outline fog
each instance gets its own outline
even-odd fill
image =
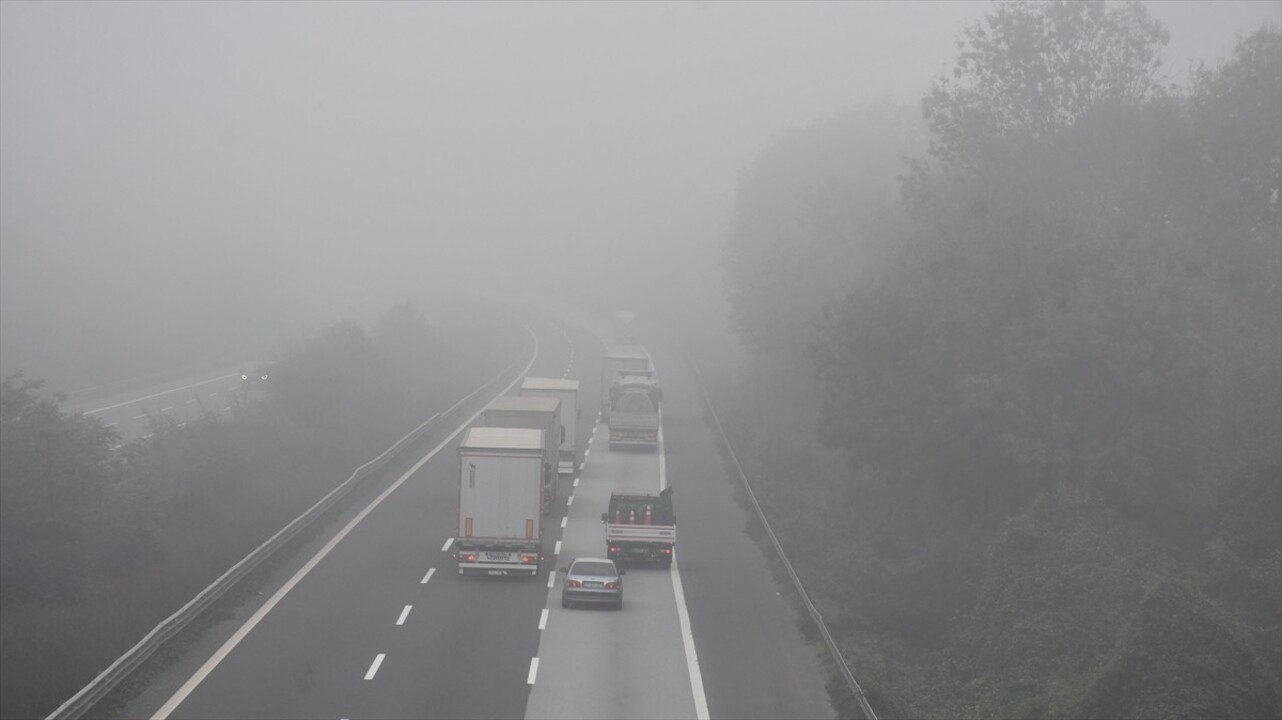
[[[714,315],[721,304],[719,249],[734,203],[737,175],[772,138],[874,100],[916,104],[931,81],[953,67],[958,33],[990,8],[989,2],[624,4],[270,3],[5,3],[0,4],[0,361],[5,376],[20,369],[65,390],[129,375],[240,358],[337,318],[367,314],[409,297],[434,317],[477,291],[538,292],[606,308],[674,298]],[[1224,58],[1240,35],[1282,15],[1279,3],[1150,3],[1172,32],[1165,65],[1172,82],[1183,81],[1191,62]]]

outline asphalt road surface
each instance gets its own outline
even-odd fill
[[[325,717],[501,718],[584,717],[832,717],[815,646],[804,641],[786,591],[771,579],[762,550],[743,532],[747,516],[738,505],[688,371],[672,347],[656,342],[652,348],[664,387],[664,453],[611,453],[604,444],[604,427],[591,422],[599,396],[599,362],[604,346],[591,324],[575,318],[531,321],[541,349],[528,374],[579,379],[584,410],[576,442],[584,459],[578,477],[559,481],[557,502],[547,522],[543,548],[548,559],[534,579],[459,577],[449,552],[455,527],[458,433],[387,469],[399,479],[376,504],[353,508],[265,581],[262,592],[218,622],[120,713],[125,716],[248,718]],[[611,489],[658,490],[665,477],[676,486],[678,557],[671,570],[629,569],[624,610],[562,610],[555,568],[578,555],[601,555],[605,546],[599,518]]]

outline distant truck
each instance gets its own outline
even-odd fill
[[[491,427],[529,428],[543,431],[544,471],[543,514],[550,512],[556,493],[555,482],[558,476],[560,447],[565,431],[559,423],[560,399],[545,397],[500,396],[489,403],[483,411],[479,421],[480,426]]]
[[[540,567],[543,535],[544,440],[542,429],[474,427],[469,429],[459,449],[460,473],[456,554],[459,574],[514,575],[536,575]]]
[[[601,519],[606,529],[607,556],[618,564],[654,563],[666,568],[671,565],[676,541],[676,521],[672,503],[673,488],[669,486],[657,494],[611,493],[607,512],[602,514]]]
[[[609,450],[630,449],[658,450],[659,404],[662,398],[662,391],[650,370],[620,370],[609,390],[610,408],[608,415]]]
[[[577,429],[577,422],[580,412],[578,402],[579,382],[574,379],[525,377],[519,390],[519,397],[546,397],[560,400],[559,423],[564,429],[559,451],[558,472],[561,476],[573,476],[578,465],[576,445]]]
[[[650,370],[650,358],[644,347],[637,345],[609,346],[602,361],[602,367],[600,388],[602,417],[607,420],[611,404],[609,392],[619,372],[627,370],[636,370],[645,371]]]
[[[636,344],[639,340],[636,328],[636,314],[628,310],[619,310],[613,314],[613,327],[614,343],[621,345]]]

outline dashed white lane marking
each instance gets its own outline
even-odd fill
[[[539,661],[539,657],[533,657],[531,661],[529,672],[527,678],[527,684],[531,685],[535,684]]]
[[[451,537],[446,541],[441,550],[442,553],[448,551],[455,539]]]
[[[148,439],[154,436],[152,435],[154,434],[148,434],[143,436],[142,435],[142,439]]]
[[[182,428],[180,427],[184,427],[188,424],[185,422],[181,423],[180,423],[175,427]]]
[[[567,507],[569,507],[573,505],[574,497],[573,495],[570,495],[567,500]]]
[[[594,436],[590,436],[588,442],[589,446],[590,446],[594,439]]]
[[[565,529],[567,525],[568,521],[568,516],[563,516],[562,520],[560,525],[562,529]]]
[[[186,404],[192,404],[196,402],[196,400],[195,399],[191,399],[186,401]]]
[[[133,416],[133,419],[137,420],[146,418],[146,414],[142,414],[144,415]]]
[[[173,406],[169,406],[164,408],[163,409],[162,407],[161,412],[165,412],[174,409],[174,407]]]
[[[400,626],[403,625],[406,619],[412,608],[412,605],[405,605],[401,613],[396,622],[396,625]]]
[[[420,584],[426,584],[431,578],[435,572],[435,568],[430,568],[420,582]]]
[[[538,629],[541,631],[546,629],[548,617],[549,612],[547,608],[543,608],[541,614],[540,619],[538,625]]]
[[[550,590],[554,587],[556,575],[555,574],[555,570],[549,573],[548,584],[547,586]]]
[[[579,466],[579,470],[581,473],[583,469],[585,464],[584,462],[581,462]]]
[[[590,454],[590,448],[589,448],[585,450],[584,455],[585,460]]]
[[[554,549],[554,555],[559,555],[561,551],[562,545],[562,541],[558,540],[555,544]]]
[[[114,422],[106,424],[106,427],[111,427],[116,426],[119,424],[115,422]]]
[[[579,484],[579,479],[580,478],[576,477],[573,482],[572,487],[573,487],[577,488]]]
[[[364,677],[365,680],[370,680],[374,678],[385,657],[385,653],[379,653],[376,657]]]
[[[212,397],[216,397],[219,393],[216,391],[212,392],[211,392],[209,396],[212,398]]]

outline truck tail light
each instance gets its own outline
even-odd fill
[[[661,553],[664,554],[670,555],[672,553],[672,549],[670,547],[666,547],[661,549]]]
[[[476,561],[477,557],[477,553],[462,553],[460,556],[461,559],[466,562],[471,562]]]

